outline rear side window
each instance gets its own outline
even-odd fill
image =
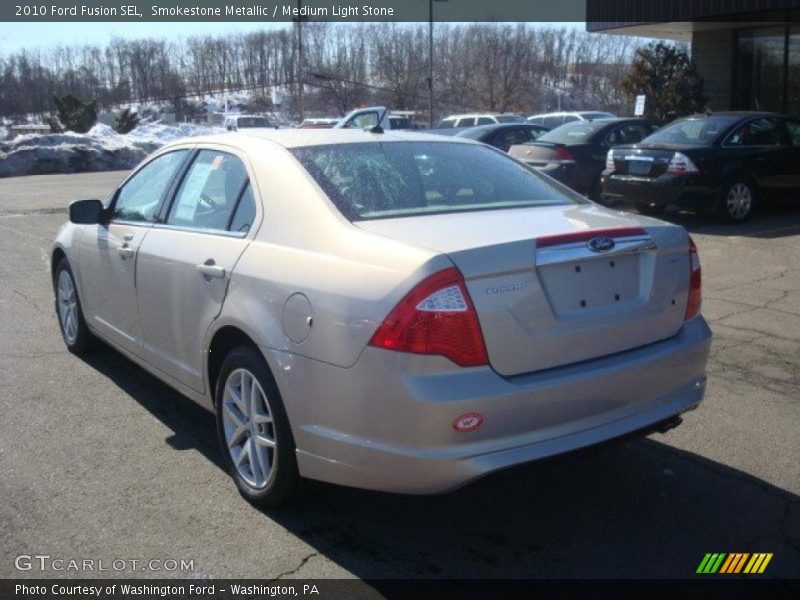
[[[543,118],[543,125],[549,129],[553,129],[563,124],[564,120],[564,116],[558,115],[560,116],[551,116]]]
[[[495,123],[494,119],[493,119],[489,117],[480,117],[478,118],[477,119],[477,125],[486,125],[493,124]]]
[[[234,155],[213,150],[201,150],[184,177],[167,218],[167,224],[196,229],[223,231],[227,229],[232,215],[249,182],[246,170],[241,160]]]
[[[500,133],[497,137],[494,145],[507,152],[512,145],[523,144],[532,140],[529,129],[513,128]]]
[[[248,182],[242,194],[231,222],[230,230],[234,232],[244,233],[248,232],[254,221],[256,214],[255,200],[252,189],[252,185]]]
[[[142,168],[128,181],[124,184],[117,195],[114,206],[113,219],[132,221],[153,222],[163,196],[175,175],[187,156],[188,150],[177,150],[157,157]]]
[[[551,185],[547,179],[495,150],[482,145],[441,142],[391,142],[318,146],[295,148],[292,152],[342,213],[351,220],[377,219],[429,214],[550,205],[569,204],[576,201]]]

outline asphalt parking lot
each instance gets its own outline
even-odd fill
[[[84,361],[65,351],[54,314],[48,267],[48,250],[71,199],[105,196],[123,176],[122,172],[0,179],[0,524],[0,577],[76,576],[76,572],[17,571],[15,556],[39,553],[67,559],[191,559],[193,572],[122,572],[118,575],[218,577],[434,577],[691,577],[706,552],[774,552],[766,577],[800,577],[800,208],[772,210],[743,226],[718,225],[696,215],[669,215],[690,229],[700,249],[704,278],[704,312],[715,333],[706,401],[677,430],[606,449],[509,470],[447,495],[434,497],[393,496],[313,483],[296,505],[264,513],[243,502],[222,467],[211,416],[108,348],[100,349]],[[83,576],[116,574],[84,572]]]

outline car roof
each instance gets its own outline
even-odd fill
[[[268,129],[194,137],[176,141],[168,145],[205,144],[221,144],[245,150],[255,147],[265,142],[269,142],[287,149],[324,145],[342,144],[419,141],[430,142],[475,143],[474,141],[463,138],[456,139],[439,135],[405,130],[389,130],[383,133],[375,133],[358,129],[298,129]]]
[[[516,128],[520,127],[527,128],[545,129],[543,125],[538,124],[521,121],[522,122],[499,123],[487,124],[464,128],[454,134],[459,136],[465,132],[470,131],[485,131],[500,130],[510,128]]]

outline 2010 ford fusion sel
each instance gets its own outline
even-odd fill
[[[703,400],[710,331],[701,315],[701,274],[697,251],[684,228],[646,217],[611,211],[584,199],[498,150],[471,141],[416,133],[342,130],[277,131],[198,138],[168,145],[142,163],[105,202],[83,199],[70,205],[70,221],[59,232],[52,251],[52,273],[59,324],[68,349],[80,354],[99,338],[183,394],[214,411],[225,462],[242,495],[254,503],[271,506],[289,498],[303,477],[383,491],[421,494],[443,492],[500,469],[636,433],[669,429]]]

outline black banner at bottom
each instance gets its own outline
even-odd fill
[[[296,598],[327,600],[369,600],[382,598],[415,600],[452,598],[459,599],[561,599],[576,598],[598,600],[625,598],[678,598],[682,600],[747,599],[769,600],[800,597],[800,580],[776,580],[714,577],[706,579],[678,580],[481,580],[349,580],[339,579],[287,580],[175,579],[171,580],[7,579],[0,580],[0,598],[4,600],[14,599],[81,600],[88,599],[111,600],[150,599],[232,600],[257,598],[287,600]]]

